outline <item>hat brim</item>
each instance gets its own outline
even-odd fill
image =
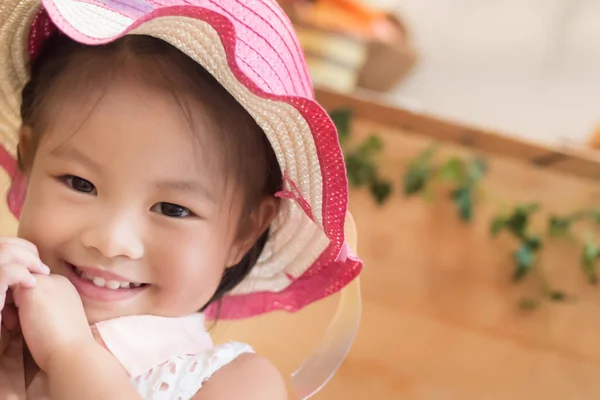
[[[153,8],[148,10],[118,10],[109,8],[102,1],[48,0],[4,0],[0,10],[0,47],[10,50],[0,55],[0,126],[2,143],[13,160],[18,137],[20,93],[28,78],[29,43],[32,24],[52,22],[60,31],[79,42],[90,45],[109,43],[125,35],[136,34],[153,36],[173,45],[203,66],[224,86],[261,126],[273,147],[284,176],[281,211],[272,225],[269,240],[257,264],[246,279],[222,300],[219,310],[219,318],[242,318],[277,310],[296,311],[313,302],[340,290],[359,274],[362,264],[349,250],[345,242],[344,229],[348,193],[344,162],[335,127],[327,114],[313,99],[312,88],[296,38],[282,36],[276,24],[289,24],[289,20],[275,7],[265,6],[259,11],[245,12],[243,21],[236,17],[235,7],[244,7],[242,2],[234,0],[221,1],[204,7],[183,5]],[[10,161],[0,156],[0,161],[7,170],[13,168]],[[19,200],[18,188],[11,191],[14,202]],[[217,312],[215,306],[206,311],[209,316]],[[18,217],[19,204],[11,208]],[[44,22],[46,12],[49,20]]]

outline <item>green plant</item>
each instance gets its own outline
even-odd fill
[[[552,236],[566,236],[571,234],[570,230],[574,223],[587,219],[600,225],[600,210],[592,209],[584,209],[565,216],[556,215],[554,214],[549,216],[548,223],[548,233]]]
[[[404,194],[410,196],[422,193],[429,197],[428,192],[429,187],[437,181],[441,181],[450,184],[452,188],[450,196],[457,208],[460,218],[465,221],[470,221],[473,217],[473,211],[478,187],[487,171],[487,162],[481,158],[464,159],[457,157],[452,157],[440,165],[434,164],[434,156],[438,146],[435,144],[428,147],[408,163],[404,178]]]
[[[351,122],[352,114],[350,109],[339,109],[329,113],[338,131],[339,139],[344,155],[349,184],[353,187],[367,187],[378,204],[382,204],[388,199],[392,192],[392,184],[388,180],[381,178],[376,160],[383,147],[383,143],[379,137],[375,135],[371,135],[365,140],[357,144],[351,143]]]
[[[432,164],[432,159],[437,149],[437,145],[432,145],[425,150],[408,163],[405,175],[404,176],[404,194],[409,196],[424,192],[431,179],[435,174],[435,170]]]
[[[593,238],[593,233],[589,232],[585,234],[583,239],[578,238],[572,231],[572,228],[575,223],[587,220],[597,225],[600,225],[600,210],[596,209],[584,209],[565,216],[555,215],[550,215],[548,219],[548,235],[555,237],[565,237],[572,238],[581,243],[580,267],[591,284],[598,284],[597,262],[600,257],[600,248]]]
[[[545,235],[535,232],[532,223],[533,216],[543,211],[540,203],[514,204],[508,213],[500,213],[493,217],[489,227],[491,236],[495,237],[504,232],[512,236],[518,244],[512,254],[514,265],[512,279],[516,284],[533,274],[537,277],[541,287],[541,298],[553,302],[563,302],[573,297],[560,290],[556,289],[547,281],[539,264],[539,254],[544,248],[544,236],[556,238],[577,238],[572,229],[577,222],[588,220],[600,226],[600,209],[579,210],[567,215],[552,214],[548,217]],[[459,218],[466,222],[472,221],[475,215],[474,211],[483,180],[488,172],[488,165],[485,159],[480,157],[463,157],[453,156],[444,161],[436,162],[436,155],[439,145],[435,142],[408,161],[403,177],[403,192],[405,196],[421,195],[426,198],[432,198],[431,193],[434,185],[441,184],[449,187],[449,196],[456,206]],[[372,135],[360,143],[350,146],[350,138],[352,113],[350,109],[338,109],[330,114],[338,130],[340,143],[343,151],[350,185],[354,187],[367,186],[376,201],[381,204],[389,198],[393,190],[393,184],[379,175],[377,159],[384,145],[378,136]],[[597,264],[600,259],[600,247],[593,238],[593,234],[588,232],[581,244],[580,267],[591,284],[596,284],[598,280]],[[519,307],[524,310],[532,310],[540,305],[540,298],[527,297],[520,300]]]
[[[581,260],[581,265],[583,270],[587,277],[589,282],[594,285],[598,283],[598,276],[596,267],[596,263],[599,258],[600,260],[600,249],[596,243],[588,237],[584,243]]]
[[[539,265],[536,266],[538,256],[543,247],[543,240],[541,236],[532,232],[533,230],[530,226],[531,220],[533,215],[541,210],[541,205],[536,203],[529,204],[517,204],[508,215],[497,215],[492,221],[490,225],[490,231],[493,236],[497,236],[501,231],[506,231],[510,234],[517,240],[519,244],[513,255],[515,266],[513,277],[514,281],[517,282],[522,280],[537,268],[537,276],[541,284],[541,292],[542,298],[555,302],[567,301],[570,297],[564,291],[553,288],[548,282],[543,273]],[[520,307],[525,310],[535,309],[539,304],[539,301],[531,298],[524,298],[520,303]],[[549,225],[555,228],[549,228],[549,232],[553,229],[560,226],[561,231],[564,227],[564,221],[558,222],[559,218],[551,219]]]
[[[527,204],[515,206],[510,214],[506,215],[498,215],[491,221],[490,230],[493,236],[497,236],[502,231],[506,230],[519,241],[519,246],[512,255],[515,262],[514,281],[521,281],[533,268],[536,260],[536,256],[542,246],[542,239],[538,235],[531,233],[529,226],[530,218],[534,213],[540,210],[540,204]]]

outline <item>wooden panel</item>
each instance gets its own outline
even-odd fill
[[[358,95],[350,96],[323,88],[318,88],[315,93],[318,100],[326,109],[332,109],[340,107],[350,107],[355,111],[356,115],[373,121],[403,129],[404,132],[416,134],[434,139],[458,143],[474,149],[521,160],[525,162],[559,172],[564,172],[600,180],[600,159],[596,152],[582,149],[553,148],[534,143],[511,138],[504,134],[437,118],[433,116],[415,113],[383,104],[367,97]]]

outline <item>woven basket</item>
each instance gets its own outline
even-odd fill
[[[313,3],[295,0],[280,0],[279,2],[292,21],[298,34],[314,84],[343,92],[350,92],[358,87],[381,92],[388,91],[400,82],[411,71],[417,60],[417,55],[411,43],[408,30],[404,22],[398,15],[385,12],[385,31],[376,33],[359,32],[347,28],[348,24],[341,23],[335,19],[335,14],[328,16]]]

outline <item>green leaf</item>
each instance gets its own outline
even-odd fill
[[[547,294],[548,299],[555,302],[562,302],[568,299],[568,297],[566,293],[562,291],[556,290],[550,290]]]
[[[507,218],[503,216],[496,216],[492,221],[490,225],[490,231],[493,236],[497,236],[502,229],[506,226],[507,222]]]
[[[408,169],[404,176],[404,193],[408,196],[416,194],[422,191],[425,187],[431,175],[431,168],[427,165],[418,165]]]
[[[392,191],[392,183],[379,179],[377,171],[377,166],[374,161],[374,157],[380,152],[383,147],[383,143],[380,137],[376,135],[371,135],[366,140],[361,143],[352,151],[344,150],[344,156],[349,184],[354,187],[358,187],[368,185],[371,193],[378,204],[381,204],[388,198]],[[348,142],[351,131],[351,124],[353,113],[350,108],[340,108],[329,111],[329,115],[337,129],[340,143],[343,147]]]
[[[487,172],[488,168],[487,161],[482,158],[478,158],[468,164],[468,173],[469,179],[471,184],[474,184],[482,179]]]
[[[516,267],[514,275],[514,280],[519,281],[523,279],[532,269],[535,257],[534,252],[527,244],[523,244],[514,254],[514,258],[516,263]]]
[[[362,148],[365,153],[365,155],[369,156],[379,152],[383,147],[383,143],[380,137],[375,135],[370,135],[366,141],[365,141],[363,146]]]
[[[508,219],[506,223],[506,227],[516,236],[522,238],[526,237],[526,229],[529,221],[529,217],[540,208],[539,204],[526,204],[515,207],[512,214]]]
[[[590,238],[586,238],[583,249],[581,262],[581,266],[586,276],[591,284],[597,284],[598,278],[596,268],[596,261],[600,256],[600,249]]]
[[[348,154],[345,159],[349,183],[353,186],[356,187],[362,186],[370,183],[375,178],[376,174],[375,166],[371,163],[367,163],[355,154]]]
[[[465,171],[464,164],[460,159],[455,157],[448,160],[444,163],[440,169],[439,174],[442,179],[455,182],[460,183],[464,181]]]
[[[350,127],[352,116],[352,109],[342,108],[344,109],[340,109],[332,110],[329,115],[337,129],[339,138],[341,143],[346,143],[350,135]]]
[[[365,163],[372,163],[374,156],[383,148],[383,144],[380,138],[374,135],[372,135],[362,142],[355,150],[354,154]]]
[[[427,185],[428,181],[433,175],[433,167],[431,164],[431,160],[438,146],[434,145],[430,146],[416,156],[413,160],[408,163],[404,176],[404,193],[407,197],[421,192]]]
[[[528,203],[526,204],[522,204],[516,207],[517,213],[522,214],[529,215],[540,210],[540,204],[536,203]]]
[[[549,235],[554,236],[562,236],[567,234],[572,224],[572,219],[568,217],[562,217],[554,215],[549,217],[548,222],[548,229]]]
[[[430,163],[432,158],[437,150],[438,146],[434,143],[418,154],[414,161],[417,164]]]
[[[470,221],[472,219],[473,211],[473,205],[471,191],[470,187],[462,187],[457,189],[452,192],[452,197],[458,209],[459,214],[462,220],[466,221]]]
[[[375,199],[378,204],[382,204],[385,202],[392,192],[392,186],[390,182],[378,179],[378,180],[371,182],[370,189],[371,192],[375,198]]]
[[[524,298],[520,300],[519,304],[519,308],[524,311],[531,311],[539,307],[539,301],[536,300],[531,298]]]
[[[523,243],[527,246],[533,251],[538,251],[542,244],[542,241],[540,237],[536,235],[528,235],[524,238]]]

